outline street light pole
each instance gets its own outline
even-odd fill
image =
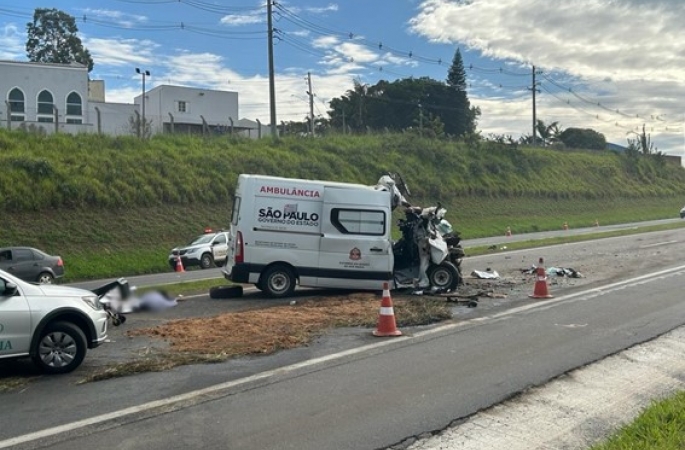
[[[142,76],[142,121],[139,127],[140,131],[139,133],[142,138],[145,134],[145,124],[146,126],[145,117],[145,84],[146,76],[149,77],[151,72],[147,70],[142,70],[136,67],[135,71]]]

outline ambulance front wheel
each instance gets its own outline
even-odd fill
[[[288,297],[294,292],[296,285],[296,279],[292,269],[285,265],[278,264],[268,268],[262,275],[258,284],[261,286],[262,291],[270,297],[277,298]]]
[[[459,271],[455,265],[448,261],[444,261],[439,265],[432,265],[428,271],[428,276],[431,286],[445,290],[455,290],[459,285],[461,280]]]

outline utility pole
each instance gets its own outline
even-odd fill
[[[278,136],[277,132],[276,111],[275,80],[273,50],[273,22],[272,18],[273,8],[273,0],[267,0],[267,16],[268,38],[268,59],[270,108],[271,134],[275,140]]]
[[[536,121],[537,123],[536,114],[536,93],[537,91],[536,72],[534,64],[532,67],[532,109],[532,145],[535,146],[536,144]]]
[[[142,70],[139,68],[135,68],[136,73],[140,74],[142,77],[142,120],[139,126],[139,131],[140,137],[146,138],[146,132],[145,111],[145,94],[146,92],[145,87],[145,83],[146,77],[151,76],[150,71],[146,70]]]
[[[314,95],[312,91],[312,85],[311,74],[309,71],[307,75],[308,85],[308,89],[307,93],[309,97],[310,121],[310,133],[312,137],[315,135],[314,124]]]

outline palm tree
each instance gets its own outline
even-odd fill
[[[562,131],[557,121],[554,122],[548,125],[541,120],[537,120],[536,129],[537,133],[542,140],[544,146],[551,145],[559,141],[559,136]]]

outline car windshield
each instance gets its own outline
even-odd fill
[[[212,241],[215,235],[216,234],[205,234],[196,238],[187,245],[195,245],[208,243]]]

